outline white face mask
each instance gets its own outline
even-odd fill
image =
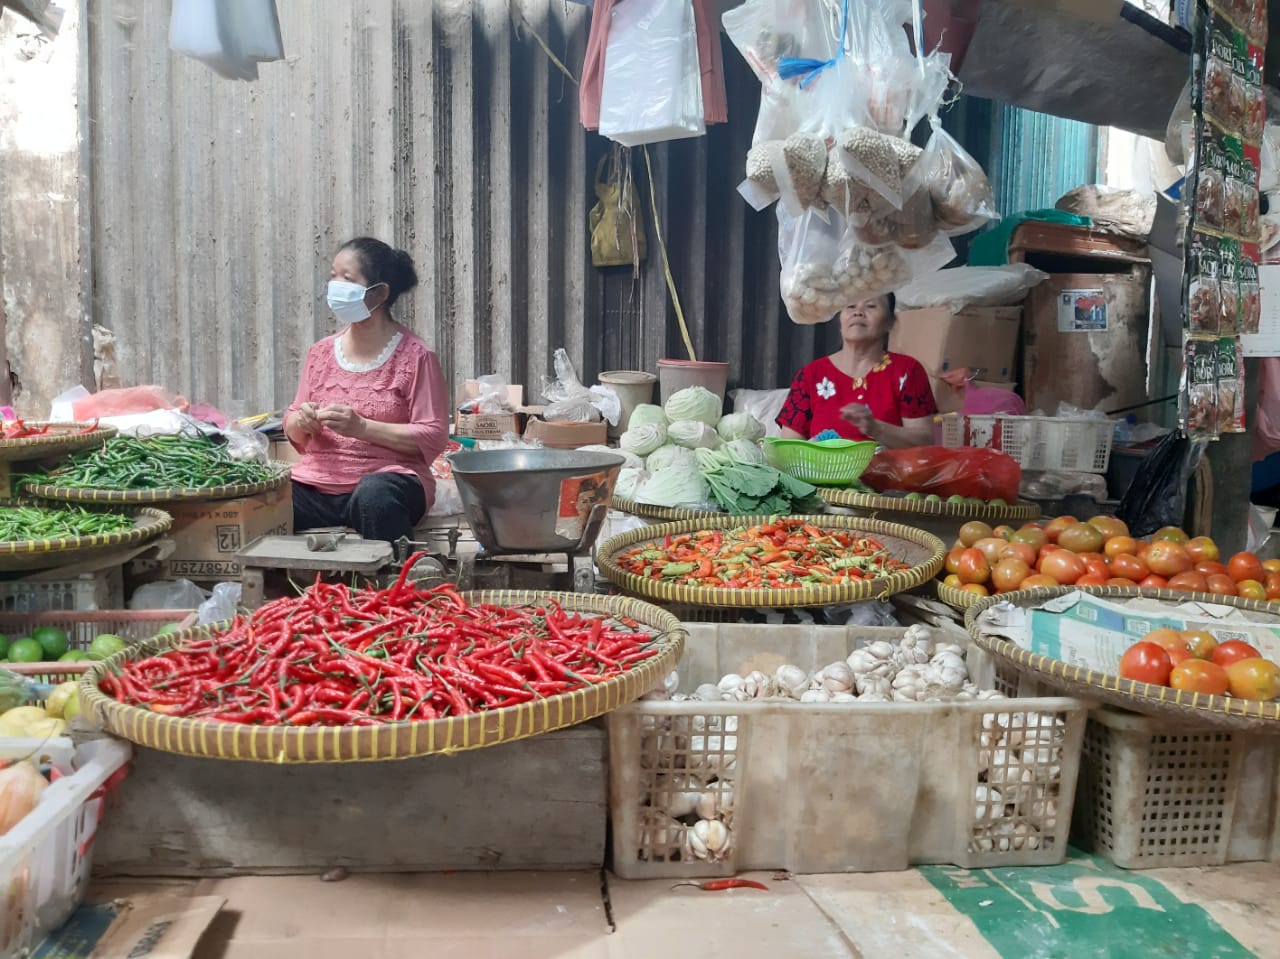
[[[358,323],[368,318],[371,314],[364,301],[368,288],[352,282],[339,280],[330,280],[327,289],[327,301],[330,309],[338,320],[349,323]]]

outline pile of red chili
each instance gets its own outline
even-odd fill
[[[802,520],[782,518],[764,524],[727,530],[704,530],[666,537],[663,541],[644,544],[617,555],[615,562],[625,572],[678,585],[720,588],[792,589],[869,580],[909,568],[907,564],[892,557],[880,542],[855,531],[820,528]]]
[[[344,585],[317,583],[295,598],[277,600],[260,608],[249,618],[237,618],[225,633],[189,640],[173,651],[129,663],[102,678],[100,689],[120,702],[175,716],[256,725],[368,725],[466,715],[562,694],[613,678],[660,652],[659,637],[632,621],[567,611],[550,600],[534,608],[470,604],[449,585],[422,591],[406,580],[416,556],[409,560],[396,583],[385,590],[350,590]]]
[[[22,439],[50,435],[81,435],[94,432],[99,428],[96,421],[88,427],[72,430],[57,427],[53,424],[45,423],[38,425],[29,425],[21,419],[16,419],[0,425],[0,439]]]

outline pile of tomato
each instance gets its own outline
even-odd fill
[[[1219,643],[1208,631],[1162,628],[1150,632],[1126,651],[1120,660],[1119,675],[1125,679],[1208,695],[1225,695],[1254,701],[1270,701],[1280,696],[1280,666],[1265,657],[1252,645],[1235,639]]]
[[[961,527],[959,539],[946,557],[944,583],[979,596],[1036,588],[1068,585],[1160,588],[1263,600],[1280,600],[1280,560],[1263,561],[1248,551],[1235,554],[1224,563],[1218,545],[1208,537],[1193,537],[1174,527],[1162,528],[1148,540],[1134,539],[1121,519],[1100,515],[1084,522],[1069,516],[1026,524],[1018,530],[1008,526],[992,528],[983,522],[970,522]]]

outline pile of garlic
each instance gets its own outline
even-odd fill
[[[935,644],[930,628],[917,624],[907,629],[903,638],[895,643],[880,640],[854,650],[845,660],[835,661],[812,674],[794,664],[781,665],[771,676],[756,670],[745,675],[727,674],[716,684],[700,684],[691,695],[677,694],[678,674],[669,675],[662,689],[650,693],[646,698],[679,701],[794,701],[804,703],[963,701],[1000,697],[998,693],[981,691],[970,681],[962,648],[953,644]]]
[[[648,788],[640,823],[639,850],[641,860],[662,861],[722,861],[731,854],[733,843],[734,784],[733,776],[736,766],[738,716],[679,716],[671,717],[645,717],[642,742],[642,761]]]
[[[1039,849],[1047,837],[1064,841],[1058,829],[1058,787],[1061,777],[1062,750],[1066,734],[1066,723],[1061,717],[1037,712],[1001,712],[984,714],[979,756],[979,784],[975,790],[975,829],[969,848],[976,852],[1002,852]]]

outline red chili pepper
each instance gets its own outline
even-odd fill
[[[700,882],[684,882],[675,884],[670,888],[677,888],[683,886],[692,886],[704,891],[718,891],[739,888],[748,888],[768,891],[768,887],[762,883],[756,881],[734,878]]]

